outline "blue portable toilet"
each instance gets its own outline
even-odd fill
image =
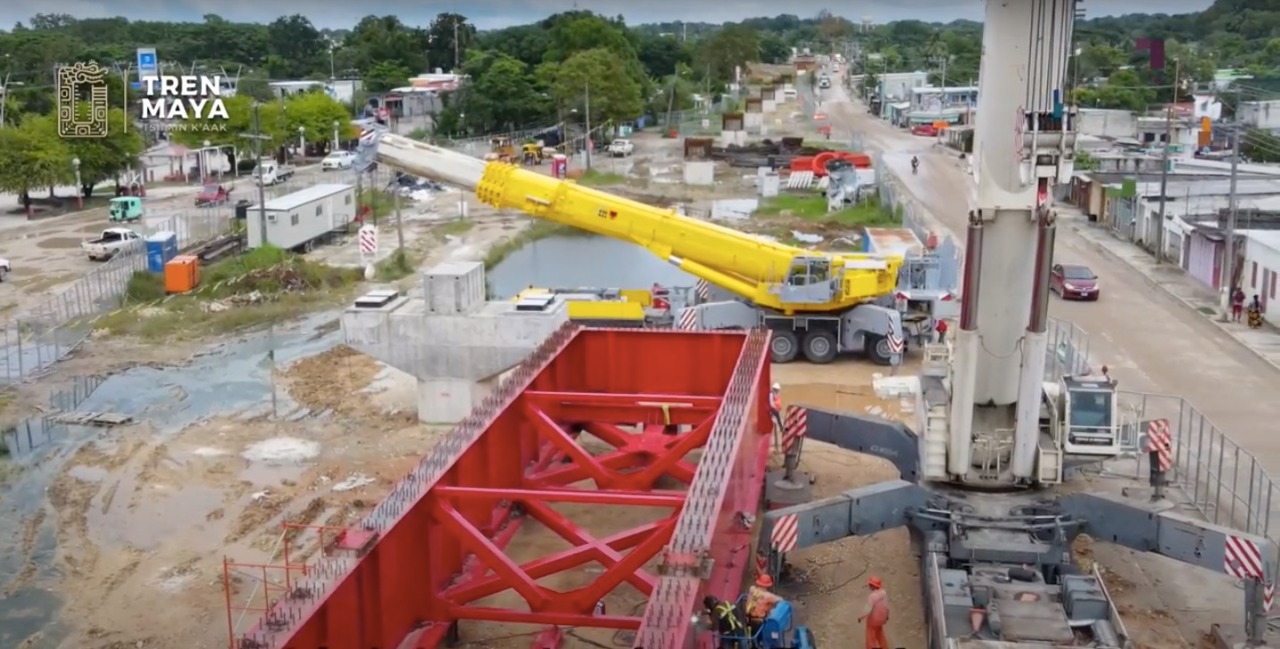
[[[147,267],[150,272],[163,274],[166,263],[178,254],[178,249],[176,233],[169,231],[162,231],[149,236],[146,240]]]

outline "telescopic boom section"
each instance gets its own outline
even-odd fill
[[[685,271],[762,306],[787,313],[842,311],[893,292],[902,258],[863,254],[837,254],[802,249],[768,240],[576,184],[502,162],[486,162],[452,151],[391,134],[374,134],[362,148],[366,164],[373,161],[414,174],[453,184],[475,192],[481,201],[494,207],[517,209],[538,218],[639,245]],[[783,283],[809,285],[826,282],[832,289],[823,302],[806,303],[784,302],[780,288]]]

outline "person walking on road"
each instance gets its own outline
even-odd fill
[[[949,327],[945,319],[938,319],[935,326],[936,334],[936,339],[938,344],[945,344],[947,332]]]
[[[1254,329],[1258,329],[1262,327],[1263,321],[1263,309],[1258,295],[1254,294],[1248,308],[1247,320],[1249,328]]]
[[[884,630],[890,616],[888,597],[879,578],[874,576],[869,578],[867,586],[870,591],[863,614],[858,619],[859,624],[865,622],[865,640],[864,649],[890,649]]]
[[[1237,287],[1232,294],[1231,301],[1232,320],[1235,322],[1241,322],[1243,312],[1246,299],[1246,295],[1241,288]]]

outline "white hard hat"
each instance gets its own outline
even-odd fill
[[[771,390],[776,391],[780,391],[781,387],[779,383],[773,383],[771,387]]]

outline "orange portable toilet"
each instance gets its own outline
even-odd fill
[[[166,293],[172,294],[189,292],[199,285],[199,258],[191,255],[179,255],[167,262],[164,268],[165,286]]]

